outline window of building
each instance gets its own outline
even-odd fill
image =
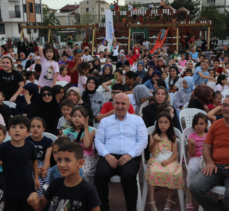
[[[15,5],[15,14],[16,18],[20,18],[21,17],[20,10],[20,6],[19,5]]]
[[[89,12],[89,8],[86,8],[86,12]]]
[[[65,18],[65,25],[69,25],[69,17],[67,15]]]
[[[95,12],[95,8],[92,8],[92,12]]]
[[[18,25],[19,35],[21,32],[21,23],[19,23]]]
[[[29,12],[31,13],[35,13],[33,11],[33,3],[28,2],[30,3],[28,3],[29,8]]]
[[[4,24],[0,24],[0,34],[5,34],[5,25]]]
[[[101,12],[104,12],[104,8],[101,8]]]
[[[35,13],[40,14],[41,14],[41,5],[39,4],[35,4]]]
[[[26,4],[23,4],[23,12],[26,13],[27,11],[27,9]]]
[[[87,4],[89,4],[89,1],[87,1]]]

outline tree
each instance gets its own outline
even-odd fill
[[[170,4],[173,8],[177,10],[181,8],[182,7],[183,7],[190,11],[190,16],[192,20],[196,19],[199,16],[200,12],[201,0],[174,0],[173,3]]]
[[[80,22],[81,25],[85,25],[91,23],[96,23],[97,21],[97,17],[93,16],[91,13],[87,12],[85,14],[81,15]]]
[[[50,24],[51,25],[60,25],[60,22],[55,15],[54,11],[52,11],[46,6],[44,6],[43,9],[43,22],[38,24],[41,26],[46,26]],[[48,29],[40,29],[39,31],[40,35],[48,35]],[[52,29],[52,33],[58,34],[58,29]]]
[[[225,16],[228,16],[224,14],[219,12],[217,6],[210,4],[212,5],[206,6],[208,7],[203,7],[201,12],[199,20],[211,20],[213,23],[213,36],[215,36],[219,38],[222,38],[223,34],[226,35],[226,26],[229,26],[229,22],[227,18],[229,18]]]
[[[128,5],[126,4],[127,5],[119,6],[119,10],[122,11],[128,11]],[[141,6],[140,2],[136,3],[135,0],[132,5],[134,7],[138,9],[142,8],[141,7]]]

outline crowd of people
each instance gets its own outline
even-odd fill
[[[74,210],[109,211],[109,179],[116,174],[120,176],[128,211],[132,211],[136,209],[138,191],[136,177],[139,172],[143,150],[147,164],[145,176],[149,186],[150,209],[156,211],[155,189],[161,186],[168,188],[164,210],[172,210],[172,189],[183,189],[186,183],[188,190],[188,202],[186,206],[187,211],[194,211],[193,198],[206,210],[218,211],[229,210],[227,180],[228,170],[227,151],[229,146],[227,142],[229,121],[229,100],[224,92],[228,90],[229,54],[227,43],[223,45],[223,51],[215,53],[213,48],[206,50],[206,42],[204,38],[191,36],[185,53],[171,52],[165,44],[150,55],[152,44],[145,39],[140,43],[133,43],[130,52],[125,52],[115,38],[110,46],[105,39],[95,52],[91,52],[89,42],[85,39],[80,46],[74,45],[68,36],[68,46],[60,56],[51,44],[30,49],[26,39],[18,44],[18,57],[11,46],[1,46],[0,87],[0,207],[5,211],[50,210]],[[180,113],[187,106],[204,112],[197,113],[192,120],[192,127],[194,131],[187,139],[189,162],[189,170],[185,181],[182,166],[178,163],[179,145],[174,131],[174,127],[182,131],[185,127],[179,120]],[[226,184],[226,194],[222,200],[215,202],[208,193],[213,186]],[[50,133],[58,138],[54,141],[43,135],[43,131]],[[147,128],[155,126],[154,132],[148,136]],[[16,106],[12,109],[4,101],[14,102]],[[58,81],[65,81],[67,85],[58,85]],[[206,165],[199,171],[203,159]],[[10,141],[3,142],[8,134]],[[208,120],[213,122],[209,129]],[[208,84],[215,83],[214,89]],[[163,152],[164,160],[159,159]],[[104,95],[110,94],[109,100]]]

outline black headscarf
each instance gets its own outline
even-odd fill
[[[91,68],[93,69],[89,69],[89,73],[92,73],[93,72],[95,68],[94,69],[94,65],[92,61],[87,62],[90,63],[91,63],[93,67]]]
[[[29,91],[29,94],[32,95],[31,99],[31,103],[35,102],[38,98],[39,97],[39,93],[38,86],[36,84],[32,83],[27,83],[29,84],[26,84],[23,88]]]
[[[89,94],[93,94],[95,93],[97,88],[99,87],[99,83],[98,79],[94,76],[89,76],[91,77],[88,77],[86,85],[86,88],[82,96],[82,99],[84,103],[84,106],[87,110],[89,114],[89,125],[92,126],[93,124],[93,113],[91,107],[91,103],[90,99]],[[90,80],[93,80],[95,84],[95,89],[92,91],[88,90],[87,86]]]
[[[33,105],[28,114],[28,118],[31,119],[35,117],[40,117],[45,121],[46,125],[46,130],[44,131],[57,135],[58,133],[57,129],[57,124],[60,117],[61,117],[61,113],[59,105],[54,97],[52,99],[49,103],[44,102],[42,97],[42,93],[45,91],[47,91],[52,92],[52,88],[47,86],[46,86],[41,89],[40,94],[37,100]]]

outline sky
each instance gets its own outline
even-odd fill
[[[65,4],[64,1],[50,0],[42,0],[43,5],[44,4],[47,4],[50,8],[54,9],[58,9],[57,10],[63,7],[67,4],[75,4],[75,1],[78,5],[80,1],[78,0],[79,1],[73,0],[67,0]],[[119,0],[119,4],[121,4],[121,5],[125,3],[125,0]],[[113,2],[115,0],[105,0],[109,3]]]

